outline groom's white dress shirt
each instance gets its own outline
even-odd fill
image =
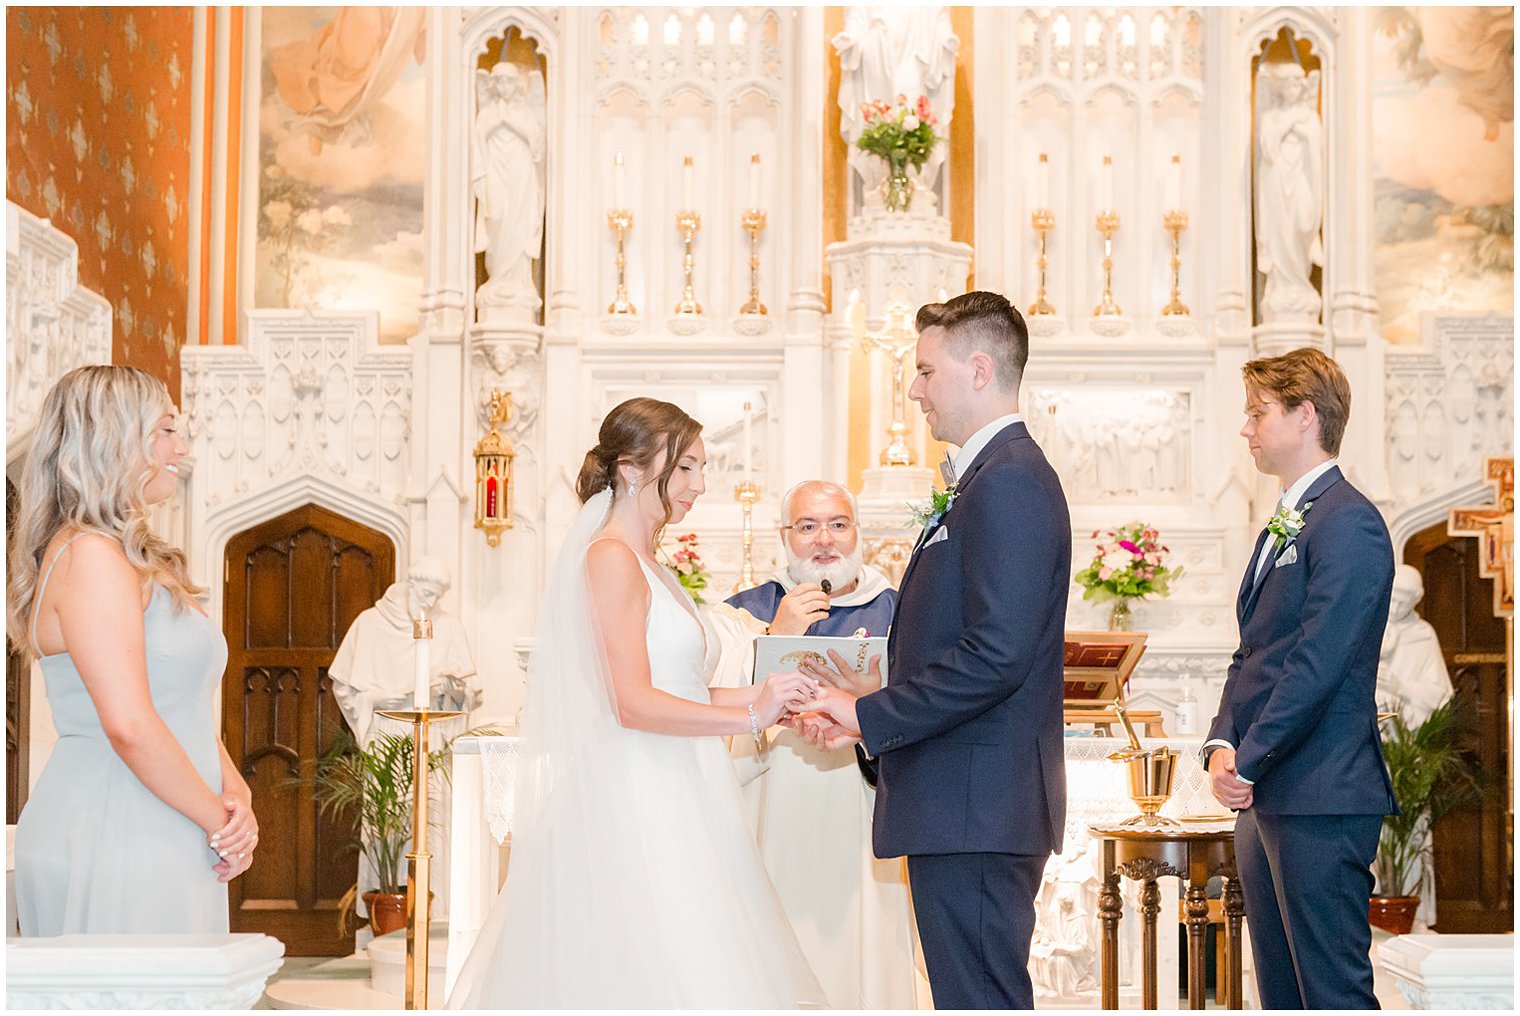
[[[952,467],[957,481],[963,476],[975,459],[991,440],[1007,426],[1023,421],[1021,415],[1016,412],[995,419],[977,430],[965,443],[954,457]]]

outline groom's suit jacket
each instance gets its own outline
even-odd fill
[[[878,780],[872,844],[877,857],[983,852],[1041,854],[1060,850],[1065,817],[1065,781],[1062,714],[1064,633],[1071,552],[1071,529],[1066,501],[1057,476],[1021,421],[998,432],[959,478],[956,498],[946,516],[925,530],[903,576],[888,645],[888,686],[857,701],[864,748],[878,759]]]
[[[1237,773],[1254,782],[1253,805],[1257,813],[1289,815],[1381,815],[1398,811],[1382,754],[1375,697],[1379,653],[1389,611],[1394,562],[1389,534],[1378,509],[1333,467],[1309,486],[1298,507],[1309,505],[1300,534],[1266,563],[1258,581],[1255,567],[1269,533],[1260,535],[1244,575],[1237,603],[1240,637],[1209,737],[1235,746]]]

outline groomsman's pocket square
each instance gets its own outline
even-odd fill
[[[1290,544],[1278,558],[1275,563],[1274,567],[1279,568],[1294,564],[1298,558],[1296,544]]]
[[[926,548],[944,540],[948,539],[948,526],[941,526],[938,530],[923,546]]]

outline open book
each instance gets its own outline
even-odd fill
[[[840,654],[857,673],[866,673],[873,656],[881,656],[880,671],[885,679],[887,671],[887,637],[845,637],[760,635],[755,638],[755,663],[752,680],[756,683],[763,682],[770,674],[795,671],[807,658],[814,657],[822,666],[833,667],[833,662],[828,654],[831,649]]]

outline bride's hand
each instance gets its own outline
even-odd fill
[[[772,674],[766,679],[754,703],[757,720],[761,727],[768,727],[777,723],[782,716],[789,712],[796,712],[803,708],[810,708],[813,701],[820,693],[819,684],[805,675],[795,672]]]

